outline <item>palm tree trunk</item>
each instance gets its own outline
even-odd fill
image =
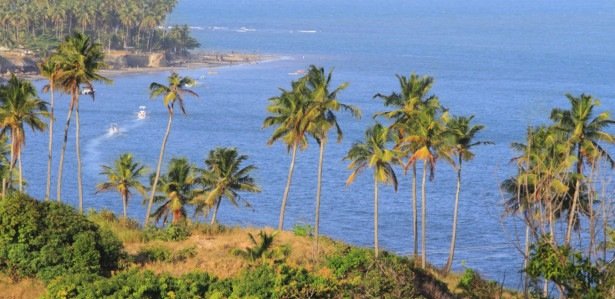
[[[412,199],[413,219],[412,218],[413,225],[413,256],[416,258],[418,255],[418,228],[417,205],[417,178],[416,165],[417,164],[413,163],[412,184]]]
[[[217,213],[219,209],[220,203],[221,205],[222,198],[218,198],[215,209],[214,208],[214,213],[211,220],[210,225],[214,225],[216,223]]]
[[[13,171],[15,164],[15,153],[14,147],[15,141],[14,132],[12,132],[11,135],[11,140],[10,157],[9,170],[8,175],[8,179],[6,183],[6,187],[5,189],[10,191],[13,179]]]
[[[63,165],[66,148],[68,137],[68,132],[71,118],[74,107],[71,103],[68,113],[65,127],[64,132],[64,136],[63,143],[60,156],[58,171],[57,185],[56,196],[57,196],[56,200],[61,203],[61,199],[62,179]]]
[[[375,254],[375,258],[378,258],[379,249],[378,236],[378,181],[376,176],[374,174],[374,242]]]
[[[24,188],[23,187],[23,170],[22,165],[21,152],[18,152],[17,154],[19,173],[19,191],[22,192],[23,192]]]
[[[49,131],[48,154],[47,172],[46,185],[45,197],[45,201],[48,201],[50,196],[51,182],[51,178],[52,156],[53,134],[54,120],[54,84],[53,80],[50,80],[50,108]]]
[[[462,160],[460,155],[458,158],[459,167],[457,170],[457,185],[456,189],[455,202],[453,216],[453,221],[451,242],[450,246],[448,259],[444,271],[447,275],[451,270],[452,265],[453,261],[456,242],[456,237],[458,216],[458,212],[459,198],[461,186],[461,174]]]
[[[75,143],[76,147],[77,165],[77,183],[78,187],[79,209],[80,213],[83,214],[83,197],[82,174],[82,167],[80,151],[80,128],[79,107],[79,103],[77,98],[75,106],[76,111],[76,126],[75,137],[76,135]]]
[[[288,196],[291,184],[294,167],[296,155],[297,147],[297,143],[294,143],[293,146],[291,158],[291,161],[287,178],[287,181],[285,189],[283,194],[282,203],[280,211],[280,215],[279,219],[278,230],[282,230],[283,229],[284,219],[285,210]]]
[[[147,226],[149,221],[150,215],[151,210],[156,192],[158,182],[160,175],[161,167],[163,160],[164,153],[166,145],[170,132],[173,117],[173,113],[169,111],[169,117],[167,126],[165,134],[163,138],[162,144],[159,156],[155,177],[153,183],[151,192],[147,208],[145,217],[144,226]]]
[[[427,161],[423,161],[423,170],[421,195],[422,199],[421,210],[421,218],[422,216],[421,223],[421,268],[424,269],[426,268],[426,236],[425,238],[426,232],[426,187],[427,165]]]
[[[320,143],[319,164],[318,163],[317,183],[316,203],[315,220],[315,235],[316,249],[316,253],[318,256],[319,240],[319,219],[320,201],[321,197],[322,177],[322,169],[324,157],[324,150],[326,141],[327,140],[323,138]]]
[[[580,145],[579,143],[577,151],[577,168],[576,172],[577,176],[575,186],[575,190],[574,192],[572,205],[569,212],[569,217],[565,236],[564,245],[569,245],[574,224],[574,221],[576,213],[576,209],[580,195],[580,184],[582,173],[583,158],[581,154]]]
[[[524,255],[524,260],[523,269],[527,269],[529,262],[529,249],[530,225],[526,224],[525,238]],[[526,273],[523,275],[524,291],[524,296],[525,298],[529,298],[529,292],[528,294],[529,286],[529,279],[527,274]]]
[[[126,192],[122,192],[123,211],[124,220],[125,219],[127,219],[127,206],[128,196]]]

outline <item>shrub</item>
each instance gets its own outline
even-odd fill
[[[358,272],[363,272],[368,267],[371,260],[371,252],[366,249],[346,246],[329,257],[327,260],[327,265],[338,279],[346,277],[349,272],[355,270],[362,270]]]
[[[297,236],[301,236],[305,237],[307,236],[311,237],[313,236],[313,232],[314,230],[312,226],[308,224],[295,224],[292,229],[293,233]]]
[[[470,268],[466,268],[458,283],[457,288],[462,290],[462,296],[469,298],[476,298],[480,299],[485,298],[498,298],[501,292],[501,287],[495,282],[491,281],[487,281],[481,278],[479,274]]]
[[[191,230],[188,224],[177,224],[175,225],[170,225],[166,227],[162,228],[155,227],[151,226],[147,227],[144,231],[145,237],[145,241],[157,240],[166,241],[181,241],[187,239],[191,234]]]
[[[208,298],[207,294],[211,286],[217,286],[212,291],[225,295],[220,283],[216,285],[217,279],[206,273],[189,273],[177,278],[165,274],[157,275],[150,271],[129,270],[116,275],[110,278],[105,278],[100,276],[79,274],[66,276],[52,281],[48,286],[47,293],[44,298],[54,299],[59,298],[129,298]]]
[[[158,246],[148,247],[140,250],[134,258],[134,261],[138,263],[143,264],[151,262],[171,262],[173,263],[187,260],[189,258],[196,256],[197,252],[194,246],[183,248],[174,252],[164,247]]]
[[[15,279],[22,277],[37,277],[47,282],[58,275],[84,273],[107,275],[118,268],[118,262],[122,254],[122,243],[109,232],[104,231],[68,206],[52,202],[39,202],[23,194],[14,193],[0,201],[0,270]]]

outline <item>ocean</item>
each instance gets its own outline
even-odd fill
[[[387,94],[400,89],[395,74],[408,75],[413,72],[434,77],[433,93],[455,115],[475,115],[475,122],[487,126],[478,138],[496,144],[477,147],[475,159],[464,164],[454,271],[474,268],[487,277],[520,288],[521,255],[517,247],[523,238],[523,226],[503,217],[501,182],[515,172],[510,142],[523,141],[527,126],[547,123],[551,108],[567,106],[565,94],[589,93],[602,100],[602,109],[612,111],[615,105],[615,3],[611,1],[410,1],[406,0],[356,1],[243,0],[234,1],[182,0],[168,19],[167,24],[188,24],[204,49],[276,55],[276,59],[264,62],[211,69],[180,70],[180,74],[197,78],[200,84],[193,88],[201,97],[186,99],[187,116],[176,115],[164,160],[183,155],[201,167],[209,150],[219,146],[235,146],[258,168],[254,175],[264,192],[242,195],[253,207],[235,207],[223,201],[217,218],[225,225],[276,226],[290,157],[282,144],[265,145],[272,130],[261,128],[269,98],[280,94],[279,88],[289,88],[295,72],[313,64],[334,70],[334,86],[348,81],[351,85],[338,95],[342,101],[361,107],[364,117],[357,121],[341,112],[338,117],[345,136],[341,143],[329,143],[325,155],[320,232],[333,238],[369,248],[373,243],[373,186],[369,170],[353,184],[345,187],[345,181],[350,173],[343,158],[352,143],[362,139],[365,129],[374,122],[373,113],[384,109],[380,101],[371,98],[377,93]],[[114,76],[112,85],[96,84],[96,101],[81,97],[82,148],[84,177],[85,208],[121,210],[121,200],[116,193],[95,194],[95,185],[104,179],[100,174],[102,164],[111,164],[122,152],[132,152],[138,160],[155,169],[159,150],[167,119],[167,112],[160,100],[149,100],[148,87],[151,82],[165,82],[169,73],[145,73]],[[450,240],[456,173],[444,160],[437,163],[435,179],[428,183],[427,256],[436,266],[445,264]],[[386,250],[406,255],[412,252],[410,178],[399,171],[400,189],[395,193],[390,186],[380,188],[380,245]],[[286,215],[285,228],[313,223],[318,147],[313,140],[308,149],[298,154]],[[23,162],[28,192],[39,199],[44,195],[46,165],[47,135],[28,132]],[[77,205],[75,171],[74,134],[71,130],[66,159],[63,198],[70,204]],[[68,97],[62,95],[57,101],[55,153],[59,153]],[[140,198],[134,197],[129,204],[129,216],[142,220],[145,210]],[[136,113],[141,105],[147,106],[148,118],[137,121]],[[107,131],[112,122],[120,127],[120,135],[109,135]],[[58,160],[57,154],[54,158],[54,183]]]

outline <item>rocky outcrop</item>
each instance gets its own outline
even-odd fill
[[[108,66],[109,69],[141,68],[162,67],[167,66],[167,64],[164,53],[131,53],[124,51],[112,51],[109,53],[105,53],[105,62]]]
[[[24,50],[11,50],[9,51],[0,51],[0,75],[5,75],[9,73],[37,73],[38,71],[37,62],[36,57]]]

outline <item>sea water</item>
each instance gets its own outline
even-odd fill
[[[176,112],[165,158],[184,156],[200,167],[210,149],[220,146],[235,146],[259,169],[253,174],[263,190],[261,194],[242,194],[252,207],[234,207],[224,201],[217,218],[225,225],[276,226],[290,158],[283,144],[265,145],[272,130],[261,128],[269,98],[280,94],[279,87],[288,88],[297,71],[313,64],[334,70],[334,86],[348,81],[351,85],[338,95],[342,101],[362,108],[363,118],[357,121],[340,111],[339,120],[345,136],[341,143],[330,142],[325,151],[321,216],[321,233],[354,244],[369,247],[373,245],[373,186],[369,169],[348,187],[344,183],[350,172],[342,159],[353,142],[361,140],[365,129],[374,122],[372,114],[385,108],[371,97],[376,93],[387,94],[400,88],[394,74],[407,75],[414,72],[435,77],[433,92],[452,113],[458,115],[475,115],[475,122],[487,126],[476,138],[496,143],[475,148],[476,158],[464,164],[454,269],[475,268],[487,277],[518,288],[522,260],[518,247],[523,237],[523,226],[502,218],[504,196],[498,185],[516,170],[509,161],[516,154],[509,148],[510,142],[523,141],[527,126],[546,123],[552,107],[566,107],[565,93],[590,93],[602,100],[602,109],[613,111],[615,95],[615,5],[612,1],[414,1],[402,0],[366,1],[339,0],[285,1],[262,0],[220,1],[182,0],[168,20],[168,24],[188,24],[204,49],[276,55],[276,60],[254,64],[210,69],[180,70],[181,75],[196,77],[201,84],[193,87],[199,98],[185,97],[186,117]],[[95,194],[95,185],[105,179],[100,174],[102,164],[110,165],[121,153],[132,152],[137,160],[155,168],[168,114],[160,99],[153,101],[148,98],[148,85],[153,81],[165,83],[168,72],[113,76],[113,85],[96,84],[96,101],[81,97],[81,138],[83,162],[85,208],[106,209],[121,213],[121,199],[116,193]],[[427,253],[429,261],[437,265],[445,264],[450,239],[456,175],[453,169],[443,160],[438,160],[434,180],[427,183]],[[383,248],[403,255],[412,253],[410,177],[398,170],[399,192],[388,186],[380,187],[380,243]],[[312,139],[307,149],[298,153],[286,214],[285,229],[297,224],[313,224],[318,147]],[[28,193],[39,198],[44,196],[47,134],[28,133],[23,161]],[[66,157],[63,199],[73,205],[77,205],[74,133],[71,129]],[[54,198],[58,157],[68,101],[68,96],[58,96],[56,112],[54,170],[52,194]],[[129,204],[129,216],[142,219],[145,211],[141,197],[134,195]],[[142,104],[148,107],[148,118],[139,121],[135,115]],[[110,123],[118,123],[120,134],[107,134]]]

